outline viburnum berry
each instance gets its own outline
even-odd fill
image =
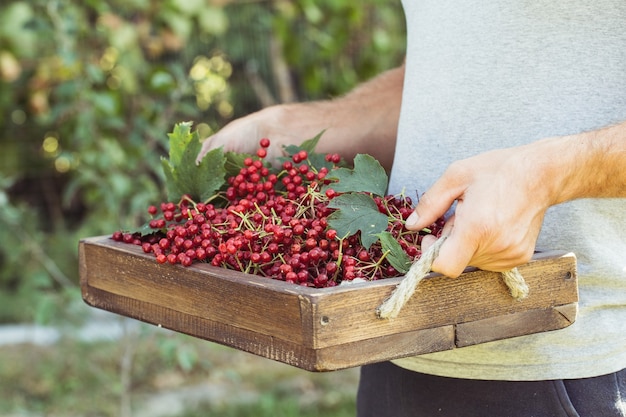
[[[246,155],[226,180],[224,189],[208,202],[196,202],[188,195],[184,195],[179,202],[166,201],[149,207],[151,233],[145,235],[124,231],[115,231],[111,237],[114,241],[140,245],[145,253],[153,255],[159,264],[167,263],[186,266],[203,261],[215,267],[226,268],[313,287],[334,287],[344,280],[359,278],[374,280],[399,275],[390,264],[379,242],[364,248],[358,233],[351,236],[339,236],[337,230],[329,225],[329,218],[335,210],[329,202],[339,195],[332,187],[332,179],[328,165],[316,168],[311,162],[318,159],[305,150],[299,150],[283,161],[277,169],[263,162],[271,140],[262,137],[255,155]],[[420,245],[424,233],[440,234],[446,221],[440,218],[423,232],[407,231],[404,222],[413,209],[411,198],[403,196],[374,196],[373,200],[379,212],[388,217],[388,230],[412,261],[421,256]],[[328,154],[323,157],[326,162],[336,166],[341,162],[340,154]]]

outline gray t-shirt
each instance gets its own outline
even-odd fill
[[[546,137],[578,133],[626,121],[626,0],[521,1],[499,0],[494,1],[404,0],[408,31],[406,74],[396,153],[390,183],[390,192],[423,193],[439,177],[451,162],[492,149],[521,145]],[[578,321],[565,329],[393,361],[403,367],[425,373],[462,378],[516,380],[579,378],[609,373],[626,367],[626,199],[582,199],[552,207],[548,210],[537,247],[573,251],[578,258],[580,297]]]

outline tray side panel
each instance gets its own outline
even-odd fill
[[[455,280],[438,275],[422,281],[397,318],[389,320],[380,320],[374,311],[391,293],[395,287],[380,286],[373,288],[356,284],[353,291],[323,294],[316,298],[311,321],[315,336],[314,346],[319,348],[337,344],[349,343],[362,339],[442,326],[476,321],[530,310],[545,309],[577,302],[578,294],[575,257],[571,254],[535,260],[519,268],[530,288],[530,294],[525,300],[517,301],[511,297],[499,274],[478,270],[465,273]],[[528,329],[534,332],[543,330],[540,328]]]
[[[84,289],[86,303],[94,307],[112,312],[164,328],[261,356],[270,359],[307,370],[319,370],[315,351],[300,344],[219,322],[201,317],[189,315],[161,305],[157,305],[112,293],[87,285]]]
[[[240,328],[302,344],[303,338],[299,298],[298,294],[275,291],[271,285],[265,287],[263,280],[256,280],[254,284],[238,279],[230,279],[226,276],[217,276],[198,269],[169,265],[158,265],[151,257],[132,254],[117,250],[107,242],[101,245],[98,241],[81,241],[80,246],[80,270],[83,298],[94,300],[94,293],[88,293],[93,289],[99,289],[107,293],[115,294],[131,299],[164,307],[182,314],[228,324],[231,329]],[[116,313],[127,315],[129,311],[120,311],[110,310]]]

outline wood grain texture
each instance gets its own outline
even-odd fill
[[[386,360],[455,348],[494,340],[566,327],[576,319],[578,294],[575,256],[562,252],[545,252],[536,254],[532,261],[519,267],[530,288],[530,295],[522,301],[513,300],[497,273],[469,269],[458,279],[450,279],[433,273],[423,281],[397,318],[384,321],[376,317],[375,310],[391,293],[401,278],[321,289],[308,288],[200,264],[188,268],[157,264],[151,255],[144,254],[138,246],[114,242],[106,237],[82,239],[79,245],[81,288],[85,302],[92,306],[197,337],[229,346],[311,371],[328,371]]]

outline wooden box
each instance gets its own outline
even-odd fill
[[[200,264],[189,267],[157,264],[152,255],[144,254],[139,246],[115,242],[106,236],[83,239],[79,244],[81,288],[84,300],[89,305],[159,326],[245,351],[311,371],[330,371],[398,358],[445,350],[522,335],[559,329],[569,325],[576,319],[578,295],[575,255],[562,252],[538,252],[530,263],[518,267],[530,288],[530,295],[520,302],[513,299],[497,273],[468,269],[459,279],[451,279],[432,273],[421,284],[395,320],[381,320],[376,315],[376,309],[392,292],[402,278],[398,278],[320,289],[314,289]]]

